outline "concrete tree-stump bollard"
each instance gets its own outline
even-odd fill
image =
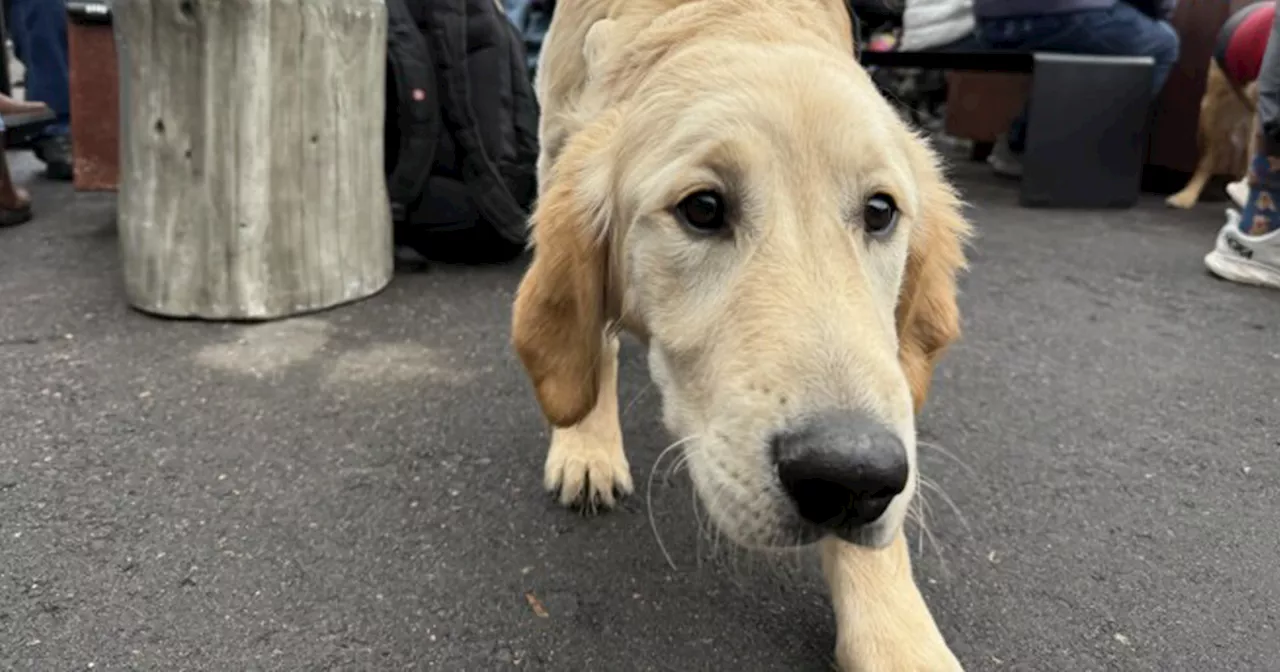
[[[389,284],[393,270],[392,229],[383,168],[383,136],[387,21],[384,0],[114,0],[112,6],[121,84],[121,176],[118,201],[118,228],[128,302],[141,311],[164,316],[235,320],[268,320],[319,310],[371,296]]]

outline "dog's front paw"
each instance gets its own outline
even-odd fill
[[[963,672],[963,667],[941,638],[926,637],[896,641],[883,640],[877,641],[877,637],[871,636],[858,641],[842,642],[837,646],[837,664],[841,672]]]
[[[578,508],[591,514],[600,509],[612,509],[620,497],[631,494],[634,490],[629,464],[624,452],[620,433],[609,432],[591,433],[580,427],[554,430],[545,466],[544,487],[556,496],[563,506]]]
[[[1196,204],[1196,200],[1194,196],[1185,192],[1178,192],[1166,198],[1165,203],[1172,207],[1180,209],[1190,209]]]

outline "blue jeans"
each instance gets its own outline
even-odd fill
[[[66,24],[68,19],[64,0],[11,0],[8,27],[17,57],[25,66],[26,96],[28,100],[45,102],[57,116],[57,121],[45,129],[46,135],[64,135],[69,133],[70,115],[69,72]]]
[[[547,10],[553,3],[536,0],[504,0],[503,4],[508,17],[522,35],[526,51],[527,64],[530,74],[535,71],[543,42],[551,20],[551,12]]]
[[[1153,93],[1159,93],[1178,57],[1179,41],[1177,33],[1168,22],[1155,20],[1122,1],[1109,8],[1029,16],[977,20],[976,35],[984,47],[991,49],[1127,56],[1151,56],[1154,60]],[[1020,154],[1025,146],[1027,113],[1025,109],[1011,124],[1009,132],[1009,147]]]

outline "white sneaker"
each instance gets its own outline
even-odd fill
[[[1010,148],[1007,135],[1001,135],[997,140],[990,154],[987,158],[988,163],[996,173],[1004,177],[1021,178],[1023,174],[1023,167],[1020,156]]]
[[[1219,232],[1214,249],[1207,254],[1204,260],[1209,270],[1219,277],[1239,283],[1280,289],[1280,229],[1260,236],[1252,236],[1239,231],[1240,213],[1233,209],[1228,209],[1226,222]]]
[[[1226,187],[1226,191],[1230,198],[1235,204],[1237,208],[1243,209],[1247,201],[1249,191],[1249,187],[1247,183],[1247,178],[1241,178],[1240,180],[1229,183]]]

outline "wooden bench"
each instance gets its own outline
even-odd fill
[[[1090,208],[1129,208],[1138,200],[1146,139],[1146,128],[1152,100],[1151,81],[1154,62],[1150,57],[1108,56],[999,51],[936,52],[865,51],[860,58],[866,68],[906,68],[1030,74],[1032,79],[1026,141],[1019,201],[1029,207]]]

